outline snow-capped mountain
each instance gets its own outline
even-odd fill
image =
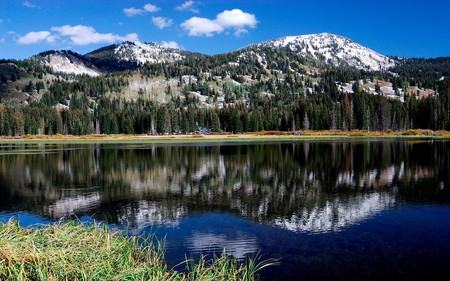
[[[158,63],[171,62],[184,59],[191,53],[181,50],[168,47],[154,43],[145,43],[138,41],[128,41],[108,46],[94,51],[85,55],[88,57],[97,60],[113,60],[119,62],[123,62],[131,64],[142,65],[146,63]]]
[[[395,60],[380,54],[347,38],[337,35],[326,33],[314,34],[298,36],[289,36],[260,43],[248,47],[268,47],[275,50],[288,50],[293,52],[302,57],[318,60],[334,66],[348,65],[360,69],[374,71],[386,70],[396,65]]]
[[[33,57],[32,59],[40,61],[41,63],[50,68],[53,72],[58,73],[72,74],[77,75],[81,75],[96,76],[101,75],[101,71],[97,68],[87,59],[83,56],[79,54],[69,51],[48,51]]]
[[[324,66],[348,66],[369,71],[386,71],[399,64],[401,60],[388,57],[380,54],[347,38],[337,35],[326,33],[297,36],[289,36],[251,45],[237,51],[212,57],[223,57],[230,60],[226,63],[239,65],[243,64],[264,71],[299,72],[310,73]],[[119,71],[136,69],[147,63],[168,63],[183,60],[195,56],[202,55],[154,43],[145,43],[138,41],[128,41],[117,44],[110,45],[91,52],[83,56],[69,51],[51,51],[35,56],[44,58],[44,64],[56,72],[76,74],[86,74],[95,77],[103,72]]]
[[[132,42],[125,42],[117,45],[114,51],[117,57],[122,60],[129,61],[136,61],[141,64],[150,63],[154,63],[169,62],[184,59],[186,56],[182,54],[182,50],[169,48],[155,43],[145,43],[138,41]]]

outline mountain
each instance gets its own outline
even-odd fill
[[[37,55],[29,59],[36,61],[49,68],[55,73],[59,73],[79,75],[98,76],[102,73],[89,59],[82,55],[71,51],[64,50],[62,51],[48,51]]]
[[[89,58],[99,67],[106,70],[122,70],[138,68],[138,67],[147,63],[163,63],[172,62],[185,59],[186,58],[193,55],[194,53],[189,52],[178,49],[167,47],[154,43],[146,43],[138,41],[129,41],[104,47],[84,55]]]
[[[337,35],[326,33],[295,36],[289,36],[250,45],[224,56],[231,60],[226,63],[249,64],[261,71],[274,71],[311,73],[323,67],[339,67],[344,66],[369,71],[379,71],[388,70],[400,64],[401,59],[395,59],[380,54],[347,38]],[[44,64],[56,72],[75,74],[86,74],[92,76],[96,76],[104,72],[120,71],[136,69],[148,63],[169,63],[203,55],[169,47],[154,43],[146,43],[138,41],[127,41],[107,46],[93,51],[83,56],[69,51],[50,51],[38,55]]]
[[[172,63],[178,61],[183,61],[188,64],[198,64],[203,63],[202,68],[207,72],[212,70],[221,71],[227,71],[231,68],[240,68],[243,75],[263,73],[285,73],[320,74],[324,68],[337,67],[347,67],[367,71],[388,71],[399,74],[408,73],[414,75],[426,72],[427,76],[439,67],[439,77],[447,77],[449,72],[444,70],[448,65],[447,58],[443,58],[431,60],[409,59],[398,57],[387,57],[342,36],[326,33],[284,37],[250,45],[230,53],[208,56],[190,52],[153,43],[146,43],[138,41],[129,41],[111,45],[95,50],[85,55],[81,55],[70,51],[49,51],[35,56],[42,64],[56,72],[72,74],[86,74],[92,76],[96,76],[103,73],[138,69],[146,64]],[[194,73],[185,73],[186,76]]]
[[[336,66],[348,66],[357,68],[362,70],[375,71],[387,70],[396,65],[396,61],[393,59],[378,53],[347,38],[337,35],[325,33],[315,34],[296,36],[289,36],[251,45],[246,48],[263,47],[267,47],[275,50],[292,52],[306,59],[316,60],[329,65]]]
[[[395,67],[391,69],[391,71],[398,74],[399,76],[409,78],[427,78],[438,79],[442,80],[450,76],[450,57],[440,57],[438,58],[428,58],[430,59],[421,58],[399,59],[399,63]]]
[[[419,128],[434,130],[449,130],[450,82],[448,58],[424,59],[388,58],[341,36],[325,34],[286,37],[251,45],[232,52],[210,56],[191,53],[151,43],[129,42],[108,46],[83,56],[70,51],[49,51],[25,60],[0,60],[0,136],[23,136],[29,134],[155,134],[189,134],[207,131],[241,132],[305,130],[410,130],[407,134],[420,134]],[[104,75],[93,77],[72,74]],[[366,70],[387,70],[374,73]]]

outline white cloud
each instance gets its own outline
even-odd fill
[[[18,38],[17,43],[22,45],[29,44],[34,44],[43,42],[54,43],[58,40],[65,42],[68,38],[71,44],[83,46],[85,45],[103,43],[114,43],[120,41],[134,41],[138,40],[138,36],[135,32],[124,36],[117,35],[112,33],[98,33],[93,27],[80,25],[75,26],[65,25],[58,27],[52,27],[50,31],[46,31],[30,32],[24,36]]]
[[[161,44],[163,47],[175,49],[183,49],[177,42],[173,41],[165,42],[167,41],[162,41]]]
[[[237,37],[241,36],[239,35],[247,34],[248,32],[248,30],[244,28],[239,29],[235,30],[234,35]]]
[[[141,9],[131,8],[124,8],[123,11],[126,15],[130,17],[138,15],[141,15],[145,13],[145,11]]]
[[[60,36],[65,37],[69,37],[73,45],[85,45],[103,43],[114,43],[118,41],[133,41],[138,40],[138,36],[136,33],[132,33],[125,36],[121,36],[111,33],[106,33],[104,34],[96,32],[96,31],[93,27],[80,25],[74,26],[67,25],[63,26],[57,27],[52,27],[51,30],[56,32]]]
[[[185,2],[181,5],[176,7],[177,10],[179,11],[183,11],[188,10],[194,13],[199,13],[199,10],[195,8],[196,2],[191,0]]]
[[[152,13],[156,12],[160,10],[160,8],[154,5],[150,4],[146,4],[145,6],[144,4],[144,10],[148,12]]]
[[[24,6],[28,8],[38,8],[38,6],[33,4],[29,1],[25,1],[21,4]]]
[[[174,20],[163,17],[152,17],[152,21],[154,25],[161,29],[163,29],[172,25]]]
[[[2,21],[4,20],[0,19],[0,24],[4,22]]]
[[[219,24],[225,28],[234,28],[238,29],[246,27],[255,28],[258,22],[257,21],[255,15],[243,12],[242,10],[238,9],[234,9],[230,11],[228,10],[227,10],[217,15],[216,20]]]
[[[4,43],[8,41],[7,40],[11,39],[15,41],[18,41],[18,37],[16,36],[16,32],[12,31],[9,31],[5,33],[2,37],[1,39],[0,37],[0,43]]]
[[[40,31],[36,32],[30,32],[24,36],[18,38],[17,42],[22,45],[34,44],[46,41],[50,43],[53,42],[56,38],[48,31]]]
[[[196,3],[193,1],[187,1],[185,2],[181,5],[176,7],[177,10],[182,11],[190,8]]]
[[[246,13],[239,9],[234,9],[232,10],[226,10],[218,14],[214,20],[208,19],[206,18],[194,17],[182,23],[181,26],[186,32],[187,30],[189,36],[206,36],[210,37],[214,35],[214,33],[221,33],[226,30],[230,29],[234,30],[234,35],[239,36],[248,32],[247,28],[255,28],[258,23],[255,14]]]
[[[128,8],[124,8],[123,11],[126,15],[130,17],[138,15],[142,15],[148,12],[151,13],[152,13],[156,12],[160,10],[160,8],[154,5],[150,4],[146,4],[142,9],[134,8],[135,7]]]
[[[214,35],[214,33],[220,33],[224,31],[224,28],[214,21],[206,18],[194,17],[192,17],[181,24],[181,27],[186,31],[187,31],[189,36],[206,36],[210,37]]]

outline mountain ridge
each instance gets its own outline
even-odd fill
[[[363,70],[372,71],[384,71],[396,65],[396,61],[393,59],[381,54],[346,37],[339,35],[328,33],[321,33],[317,34],[312,34],[292,36],[287,36],[250,45],[251,46],[265,46],[274,49],[287,49],[301,56],[321,60],[332,66],[339,66],[346,65]]]
[[[125,41],[120,43],[109,45],[85,54],[85,56],[94,61],[94,63],[104,66],[109,64],[113,69],[115,64],[119,70],[129,68],[133,69],[148,63],[167,63],[185,59],[195,53],[165,46],[164,45],[152,42],[130,41]]]
[[[274,53],[285,54],[289,57],[289,63],[299,69],[305,68],[310,72],[309,65],[313,68],[312,72],[322,68],[348,67],[366,71],[389,71],[400,65],[404,64],[411,59],[383,55],[344,36],[328,33],[319,33],[293,36],[286,36],[248,45],[234,51],[223,54],[207,55],[174,48],[151,42],[127,41],[102,47],[83,55],[67,50],[45,52],[32,57],[44,56],[43,63],[55,72],[59,72],[68,74],[96,76],[105,73],[137,69],[145,64],[164,63],[171,63],[197,57],[214,57],[231,55],[232,59],[229,64],[244,62],[249,58],[255,59],[262,64],[262,69],[266,70],[268,57]],[[56,54],[60,55],[52,61]],[[292,71],[290,67],[285,69]],[[273,66],[277,66],[276,62]]]

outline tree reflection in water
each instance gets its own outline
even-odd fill
[[[259,223],[280,227],[297,232],[322,232],[337,231],[373,216],[383,210],[404,202],[424,202],[449,203],[449,143],[444,141],[360,141],[356,142],[305,142],[266,144],[213,145],[158,145],[154,144],[132,145],[8,144],[0,147],[0,211],[6,212],[25,211],[54,220],[71,215],[81,216],[86,215],[112,223],[123,224],[136,231],[152,225],[177,225],[179,220],[191,214],[215,211],[228,212]],[[219,237],[213,242],[219,245],[226,244],[226,240]],[[208,233],[197,233],[198,237],[208,237]],[[200,239],[193,237],[192,244]]]

